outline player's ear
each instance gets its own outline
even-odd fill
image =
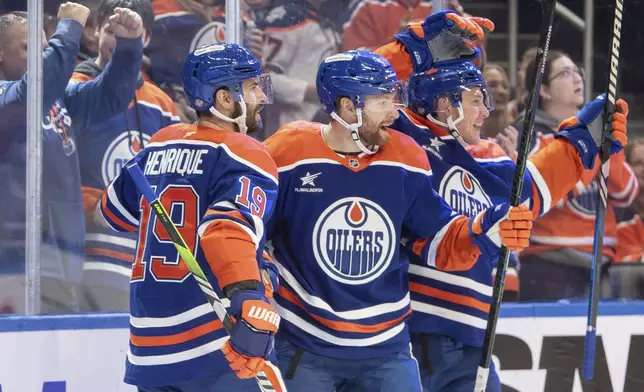
[[[342,97],[340,100],[340,105],[339,105],[342,112],[342,114],[354,114],[355,112],[355,107],[351,99],[347,97]]]
[[[445,112],[446,114],[450,114],[448,112],[450,111],[452,106],[448,98],[446,97],[441,97],[437,99],[436,104],[436,112],[440,112],[438,113]]]
[[[228,110],[232,110],[235,103],[233,97],[227,89],[221,88],[215,94],[215,107],[221,111],[221,109]]]

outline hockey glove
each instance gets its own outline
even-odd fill
[[[234,370],[238,377],[244,379],[253,377],[264,368],[265,360],[274,350],[274,337],[279,325],[280,318],[276,311],[268,302],[265,296],[257,291],[249,290],[243,290],[234,292],[231,298],[230,314],[234,321],[234,325],[230,334],[230,338],[224,345],[221,350],[229,362],[230,367]]]
[[[465,18],[460,16],[452,10],[442,10],[431,14],[422,22],[410,23],[406,32],[399,33],[395,37],[405,48],[409,54],[413,64],[414,72],[423,72],[429,70],[435,65],[461,61],[474,61],[480,54],[480,49],[474,47],[473,41],[483,40],[486,34],[494,30],[494,24],[488,19],[478,17],[472,18]]]
[[[577,115],[564,120],[559,126],[558,134],[554,134],[556,138],[566,138],[578,150],[585,168],[592,169],[601,143],[602,133],[605,122],[603,118],[603,114],[605,102],[605,93],[595,99],[584,106]],[[619,98],[616,102],[616,110],[609,118],[610,125],[611,155],[620,151],[627,145],[627,118],[629,110],[627,102]]]
[[[507,202],[488,209],[483,211],[476,216],[469,219],[470,236],[471,236],[475,245],[496,264],[496,258],[499,254],[501,245],[505,245],[509,250],[520,251],[528,246],[532,225],[533,213],[524,205],[520,205],[516,207],[511,207]]]

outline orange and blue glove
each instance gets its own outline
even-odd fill
[[[221,350],[231,367],[239,378],[245,379],[254,377],[264,368],[266,359],[274,352],[274,338],[279,326],[280,317],[277,312],[268,302],[267,298],[259,291],[251,290],[238,290],[231,296],[231,304],[229,312],[234,322],[230,335],[230,339],[225,343]]]
[[[520,205],[516,207],[512,207],[507,203],[503,203],[484,210],[474,217],[470,217],[469,224],[470,236],[475,244],[481,251],[484,258],[491,261],[495,266],[498,258],[502,244],[510,250],[520,252],[528,246],[531,233],[533,214],[526,205]]]
[[[585,168],[592,169],[600,146],[605,122],[603,116],[606,95],[602,94],[584,106],[577,115],[569,118],[561,122],[555,135],[555,138],[566,138],[578,150]],[[627,145],[627,118],[629,110],[627,102],[620,98],[616,102],[616,111],[610,115],[608,121],[610,125],[609,136],[611,143],[611,155],[618,153]]]
[[[459,16],[454,10],[442,10],[431,14],[422,22],[410,23],[406,32],[399,33],[395,37],[405,48],[410,55],[415,73],[424,72],[435,66],[463,61],[474,61],[480,54],[480,49],[475,47],[474,43],[484,39],[486,34],[494,30],[494,24],[488,19],[477,17],[467,18]]]

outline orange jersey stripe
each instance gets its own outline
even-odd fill
[[[107,194],[103,192],[102,201],[102,210],[104,214],[106,214],[109,219],[113,221],[121,227],[124,228],[129,231],[136,231],[137,229],[138,228],[120,219],[109,210],[107,206]]]
[[[331,329],[343,332],[352,332],[370,334],[377,333],[400,324],[406,318],[412,313],[410,308],[404,315],[396,319],[376,324],[370,325],[359,324],[345,321],[330,320],[307,312],[310,317],[311,317],[321,324]],[[283,286],[279,286],[277,293],[283,298],[303,309],[306,310],[301,302],[296,295]]]
[[[409,284],[410,290],[421,294],[439,299],[456,304],[471,307],[486,313],[488,313],[491,306],[469,296],[451,293],[438,289],[433,288],[416,282],[410,282]]]
[[[389,130],[389,142],[375,154],[364,156],[352,156],[343,157],[334,152],[326,143],[322,135],[322,124],[303,121],[295,121],[287,124],[280,128],[274,135],[267,139],[265,143],[278,167],[284,167],[305,159],[325,159],[338,162],[350,170],[357,172],[369,166],[370,163],[381,161],[391,161],[423,170],[429,171],[429,163],[425,152],[413,139],[397,131]],[[349,159],[360,161],[356,167],[349,164]],[[293,146],[306,146],[306,148],[298,148]]]
[[[96,248],[87,248],[85,254],[88,256],[103,256],[130,263],[133,263],[134,259],[134,255],[127,253],[108,249]]]
[[[466,216],[461,216],[452,221],[447,231],[438,246],[435,263],[438,269],[446,271],[461,271],[470,269],[476,262],[481,253],[478,247],[472,242],[472,238],[469,235],[469,220]]]
[[[167,346],[179,344],[195,339],[209,333],[223,328],[223,323],[219,320],[214,320],[183,332],[174,335],[158,336],[137,336],[130,333],[130,340],[133,345],[140,347],[150,347]]]

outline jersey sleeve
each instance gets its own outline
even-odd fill
[[[45,114],[57,99],[62,97],[66,86],[73,72],[79,48],[79,44],[83,29],[82,25],[73,19],[65,19],[58,23],[56,31],[48,41],[48,45],[43,54],[43,98],[43,107]],[[0,142],[6,139],[6,134],[22,129],[26,120],[27,92],[28,78],[26,72],[20,80],[0,83],[0,124]]]
[[[217,278],[222,290],[229,285],[245,281],[261,281],[257,258],[262,253],[265,240],[265,225],[273,213],[278,191],[277,170],[275,164],[264,149],[245,153],[247,164],[228,167],[229,174],[223,176],[211,191],[210,205],[198,229],[201,246],[208,264]]]
[[[535,219],[546,213],[573,188],[577,182],[581,179],[583,171],[583,165],[577,150],[567,141],[563,139],[555,139],[551,137],[541,139],[540,149],[531,156],[526,163],[526,177],[524,181],[524,190],[522,194],[522,200],[527,203],[532,212]]]
[[[423,175],[420,179],[421,184],[418,193],[408,209],[407,216],[405,220],[405,228],[416,239],[410,242],[404,241],[407,247],[427,263],[427,265],[441,270],[452,271],[471,269],[481,252],[472,241],[469,234],[468,218],[458,214],[450,208],[446,201],[435,192],[432,186],[431,175]]]
[[[76,124],[80,124],[78,129],[85,129],[90,124],[105,121],[114,116],[125,111],[134,96],[143,54],[143,48],[142,39],[129,39],[117,37],[117,42],[113,57],[101,74],[95,79],[84,83],[70,82],[65,91],[65,103],[70,114]]]
[[[141,196],[125,165],[119,174],[106,188],[101,196],[100,213],[111,228],[120,232],[133,232],[138,230],[139,223],[140,199]],[[146,151],[144,150],[132,159],[143,169]]]
[[[631,262],[640,260],[643,253],[643,227],[641,218],[631,206],[626,208],[616,208],[615,213],[617,220],[617,241],[615,261],[620,262]]]
[[[607,180],[608,184],[608,194],[613,206],[622,208],[630,205],[634,201],[638,194],[639,188],[637,180],[634,173],[629,165],[626,161],[624,151],[619,152],[610,157],[610,165],[609,176]]]
[[[397,41],[395,41],[378,48],[373,52],[384,57],[389,61],[397,75],[398,79],[405,81],[413,74],[413,65],[410,57],[407,51],[401,43]]]

